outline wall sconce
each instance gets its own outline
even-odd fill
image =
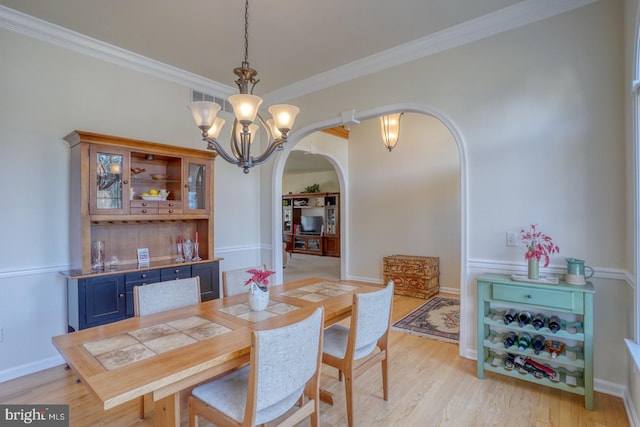
[[[380,117],[381,131],[382,138],[385,145],[390,152],[396,145],[398,141],[400,128],[400,118],[403,113],[397,113],[395,114],[386,115]]]

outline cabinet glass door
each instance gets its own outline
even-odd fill
[[[208,209],[209,199],[208,194],[211,181],[210,171],[205,162],[191,159],[186,159],[186,169],[185,186],[187,190],[184,207],[185,211],[203,211]]]
[[[336,206],[325,206],[326,218],[326,227],[325,234],[333,235],[337,233],[336,222]]]
[[[93,214],[124,214],[128,213],[128,203],[129,199],[128,195],[129,189],[128,175],[129,169],[129,161],[127,153],[123,151],[108,149],[105,147],[92,146],[90,150],[90,178],[91,182],[90,189],[90,212]]]

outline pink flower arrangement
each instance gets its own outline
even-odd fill
[[[530,231],[521,230],[521,239],[528,249],[525,253],[525,259],[530,260],[534,258],[539,261],[544,257],[544,263],[543,267],[547,267],[549,264],[551,254],[555,253],[559,253],[559,247],[554,244],[551,237],[536,230],[536,224],[532,224]]]
[[[274,271],[253,269],[247,270],[247,272],[253,275],[249,279],[245,282],[245,286],[251,283],[255,283],[261,290],[266,291],[269,284],[268,278],[275,273]]]

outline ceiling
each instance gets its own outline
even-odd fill
[[[288,174],[310,173],[314,173],[330,171],[336,170],[324,155],[314,154],[299,150],[292,150],[288,155],[284,171]]]
[[[550,2],[545,0],[333,0],[251,0],[249,7],[249,61],[261,80],[255,94],[262,95],[412,41],[423,38],[517,4]],[[1,5],[109,44],[231,87],[235,90],[233,68],[239,66],[244,57],[244,1],[237,0],[0,0]]]
[[[249,62],[258,72],[259,83],[254,93],[265,98],[265,105],[280,102],[396,65],[413,60],[559,14],[589,4],[594,0],[252,0],[249,6]],[[166,78],[223,98],[237,92],[233,68],[240,66],[244,58],[244,0],[0,0],[0,28],[4,28]],[[322,156],[293,153],[306,170],[326,170],[332,166],[325,160],[314,167],[312,160]]]

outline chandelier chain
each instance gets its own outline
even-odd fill
[[[245,42],[244,47],[245,49],[244,62],[248,64],[248,20],[249,16],[248,9],[248,0],[245,0],[245,32],[244,30]]]

